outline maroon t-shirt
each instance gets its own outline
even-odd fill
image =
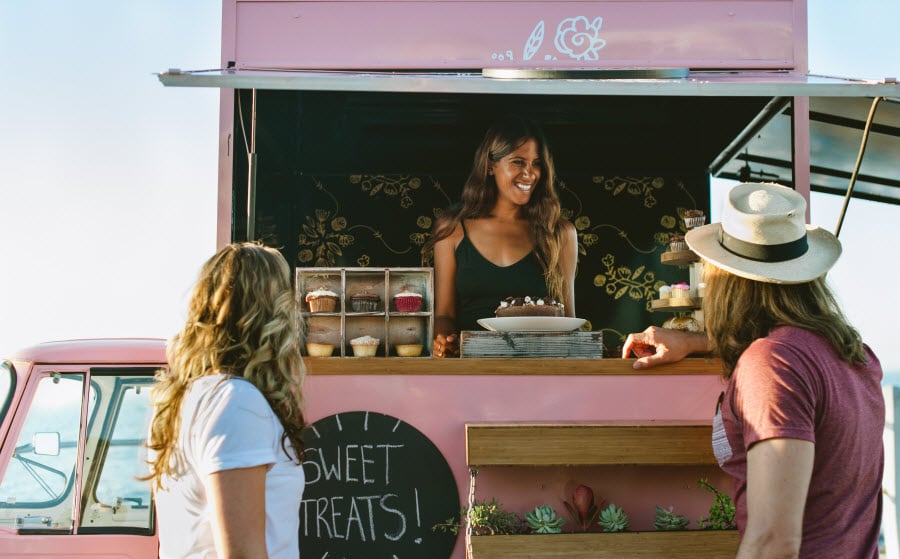
[[[752,343],[739,359],[722,400],[721,413],[714,422],[713,447],[720,464],[736,481],[735,503],[739,530],[743,533],[747,520],[746,484],[747,478],[746,450],[758,441],[775,438],[794,438],[813,442],[815,446],[814,465],[804,513],[801,558],[827,559],[832,558],[877,559],[881,517],[881,488],[884,463],[882,436],[886,411],[880,385],[882,376],[881,364],[868,347],[869,363],[857,370],[840,360],[826,340],[813,333],[796,327],[782,326],[774,329],[769,336]]]

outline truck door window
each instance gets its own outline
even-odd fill
[[[57,531],[71,532],[74,500],[73,482],[77,453],[84,378],[83,374],[54,374],[40,380],[7,469],[0,485],[0,526],[22,530]],[[49,441],[58,441],[58,444],[45,444]]]
[[[91,383],[98,395],[97,412],[90,425],[85,447],[82,518],[79,527],[79,533],[153,533],[151,491],[149,482],[137,479],[148,474],[145,443],[152,409],[150,398],[153,371],[149,370],[137,375],[133,372],[91,370]]]
[[[10,405],[15,378],[15,370],[10,362],[5,361],[0,364],[0,423],[5,417]]]

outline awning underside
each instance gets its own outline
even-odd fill
[[[857,158],[865,124],[872,102],[870,98],[813,97],[810,101],[811,187],[813,191],[842,195],[846,192]],[[886,99],[877,106],[867,143],[854,188],[854,197],[893,204],[900,204],[900,103]],[[712,173],[717,177],[738,180],[773,181],[792,186],[791,155],[791,109],[789,104],[735,151],[735,155]]]
[[[695,144],[696,156],[707,158],[713,176],[742,180],[767,180],[792,185],[791,110],[790,97],[810,97],[811,188],[815,191],[844,195],[857,158],[862,132],[873,97],[887,98],[879,105],[854,190],[854,197],[900,205],[900,87],[899,83],[804,75],[786,71],[735,71],[689,72],[686,78],[570,78],[562,71],[559,78],[503,79],[487,77],[473,71],[325,71],[258,69],[228,69],[195,71],[170,70],[158,76],[165,86],[274,90],[397,93],[553,96],[557,112],[570,105],[585,111],[584,99],[570,103],[564,101],[565,96],[608,96],[601,104],[627,111],[611,123],[599,113],[596,122],[611,137],[631,137],[644,149],[660,149],[649,138],[659,138],[660,132],[670,138],[689,128],[703,138],[742,127],[748,105],[736,99],[732,119],[721,98],[759,98],[760,105],[783,98],[785,102],[770,111],[750,135],[723,151],[708,152],[710,146]],[[681,98],[679,115],[662,115],[653,97]],[[667,125],[676,129],[662,130]]]

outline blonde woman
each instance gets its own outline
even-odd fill
[[[160,372],[152,398],[154,409],[149,440],[151,481],[154,485],[161,558],[250,558],[293,559],[298,557],[299,507],[305,482],[300,460],[303,448],[300,431],[304,428],[301,387],[303,368],[300,357],[297,319],[287,263],[278,251],[251,242],[227,245],[204,264],[190,298],[187,321],[168,347],[169,370]]]
[[[433,250],[435,274],[435,336],[432,354],[436,357],[457,356],[459,351],[458,331],[478,329],[477,320],[493,316],[500,301],[510,296],[551,297],[564,304],[566,316],[575,317],[574,280],[577,262],[577,243],[575,227],[561,217],[560,202],[555,189],[555,174],[552,156],[543,133],[535,123],[514,116],[499,119],[486,133],[476,152],[472,169],[463,189],[461,203],[447,212],[436,222],[433,234],[423,249],[423,255]]]
[[[877,559],[881,518],[881,482],[884,463],[882,437],[885,409],[880,384],[883,372],[878,360],[841,312],[823,277],[842,253],[839,241],[829,232],[805,224],[806,202],[797,192],[779,185],[744,183],[730,190],[721,222],[689,231],[685,238],[690,248],[703,259],[706,287],[703,306],[707,335],[681,333],[654,328],[627,337],[622,356],[638,353],[635,369],[676,360],[690,353],[712,351],[722,359],[727,384],[713,422],[713,449],[721,467],[735,478],[736,521],[742,536],[737,558]]]

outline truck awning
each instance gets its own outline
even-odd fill
[[[770,97],[771,102],[737,139],[713,160],[708,168],[713,176],[738,180],[760,180],[792,185],[791,97],[810,97],[811,190],[844,195],[854,168],[866,118],[874,98],[883,97],[873,121],[867,146],[854,189],[854,197],[900,205],[900,173],[896,163],[900,148],[900,86],[895,79],[867,80],[800,74],[790,71],[691,71],[679,69],[544,70],[424,71],[301,70],[240,68],[192,71],[170,70],[157,75],[164,86],[271,90],[469,94],[682,97],[719,97]]]
[[[242,69],[190,70],[171,69],[158,75],[163,85],[177,87],[208,87],[244,89],[326,91],[358,91],[389,92],[580,95],[719,96],[826,96],[847,97],[900,96],[900,84],[889,81],[860,80],[834,77],[799,74],[789,71],[678,71],[674,69],[635,69],[583,71],[545,70],[545,75],[558,77],[536,78],[528,77],[531,71],[521,71],[522,78],[489,76],[494,75],[513,76],[514,70],[489,69],[480,72],[464,71],[394,71]],[[683,77],[644,77],[655,72],[664,76],[674,75]]]

